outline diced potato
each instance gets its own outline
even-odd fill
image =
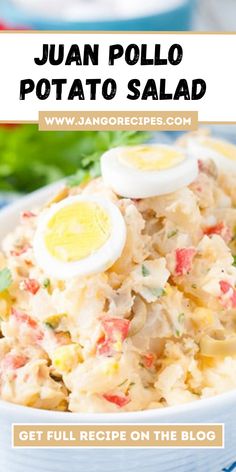
[[[56,411],[67,411],[68,409],[68,403],[65,399],[63,400],[62,400],[56,409],[58,410]]]
[[[173,289],[172,287],[168,282],[165,286],[165,291],[168,296],[171,296],[173,293]]]
[[[77,344],[69,344],[67,345],[61,346],[57,348],[54,352],[52,356],[52,362],[55,369],[59,372],[63,373],[67,373],[77,366],[77,364],[83,362],[83,359],[81,351],[81,347]]]
[[[108,359],[104,364],[101,369],[103,374],[108,376],[116,374],[119,370],[119,364],[116,360],[112,359]]]
[[[32,407],[33,407],[38,400],[40,400],[40,395],[39,393],[35,393],[31,395],[32,396],[28,398],[27,402],[27,406]]]
[[[214,323],[214,318],[212,310],[203,307],[199,307],[195,309],[193,315],[194,323],[198,328],[202,327],[206,326],[206,327]]]
[[[6,266],[6,258],[4,254],[2,253],[4,252],[0,252],[0,270],[4,269]]]
[[[71,336],[69,332],[69,331],[59,331],[55,333],[55,336],[57,340],[58,344],[65,345],[71,344],[72,340],[71,341]]]
[[[11,298],[8,291],[6,290],[0,293],[0,319],[4,320],[5,321],[7,320],[10,314],[11,304]]]

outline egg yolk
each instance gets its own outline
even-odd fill
[[[174,167],[185,159],[185,157],[180,151],[163,146],[137,146],[130,148],[126,148],[120,158],[123,163],[130,167],[145,171],[156,171],[168,169]]]
[[[45,238],[45,244],[49,253],[57,259],[64,262],[75,262],[87,257],[103,246],[109,238],[111,234],[111,222],[109,216],[103,208],[97,204],[92,202],[78,202],[68,205],[61,209],[52,217],[48,223]]]
[[[232,160],[236,160],[236,147],[232,144],[223,141],[217,140],[207,139],[205,140],[204,141],[204,145],[220,154],[227,158]]]

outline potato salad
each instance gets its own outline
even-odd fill
[[[236,147],[229,143],[212,137],[204,132],[183,135],[174,146],[154,144],[112,149],[103,155],[101,161],[102,176],[77,187],[62,187],[42,208],[28,208],[20,215],[14,231],[3,240],[0,257],[0,399],[35,408],[76,412],[118,412],[162,408],[198,400],[236,388]]]

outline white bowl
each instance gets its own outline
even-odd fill
[[[145,472],[165,472],[169,471],[194,472],[219,472],[233,463],[236,459],[235,451],[236,437],[236,390],[221,395],[189,404],[158,410],[150,410],[130,413],[84,414],[69,413],[39,410],[20,406],[0,401],[0,472],[64,472],[68,471],[73,472],[132,472],[138,470]],[[11,429],[12,423],[45,423],[164,423],[225,423],[225,449],[204,449],[200,450],[192,449],[133,449],[109,449],[104,450],[62,449],[55,450],[49,449],[11,449]],[[0,211],[0,240],[18,224],[20,212],[25,209],[31,209],[49,199],[59,184],[54,184],[21,199]]]

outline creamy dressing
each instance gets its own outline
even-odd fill
[[[186,0],[146,0],[144,3],[143,0],[66,0],[39,0],[12,0],[14,4],[23,9],[29,14],[38,15],[44,17],[52,17],[69,21],[78,20],[82,20],[83,21],[113,18],[124,18],[144,16],[167,11],[180,6],[185,3]]]

